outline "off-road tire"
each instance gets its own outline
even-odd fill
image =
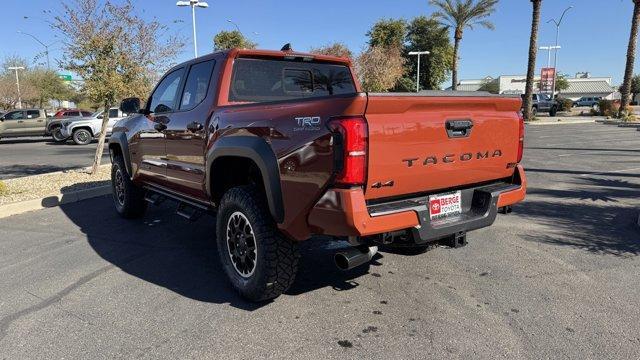
[[[549,114],[549,116],[553,117],[556,116],[557,112],[557,108],[558,107],[554,106],[550,109]]]
[[[535,106],[533,106],[531,111],[531,115],[534,117],[536,116],[538,112],[538,108]]]
[[[122,155],[114,155],[111,173],[112,196],[117,213],[122,217],[128,219],[133,219],[142,217],[146,211],[147,205],[145,198],[145,193],[144,189],[134,184],[131,180],[127,172]]]
[[[57,127],[53,129],[52,128],[51,135],[54,142],[59,143],[65,142],[69,139],[67,137],[63,137],[61,133],[61,128],[59,127]]]
[[[297,271],[299,256],[297,244],[285,237],[278,229],[270,213],[264,195],[254,186],[250,185],[232,188],[225,193],[220,202],[217,215],[216,240],[221,264],[233,287],[245,298],[252,301],[258,302],[276,298],[288,289],[294,281]],[[251,273],[242,275],[232,261],[231,250],[228,237],[232,216],[238,216],[239,212],[248,222],[252,232],[255,251],[255,261]]]
[[[90,144],[93,139],[93,136],[89,130],[82,128],[81,129],[77,129],[73,131],[72,138],[75,144],[80,145],[86,145]]]

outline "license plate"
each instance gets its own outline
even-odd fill
[[[460,214],[462,209],[461,206],[461,191],[457,191],[450,193],[433,195],[429,196],[429,203],[430,219],[439,219],[451,216]]]

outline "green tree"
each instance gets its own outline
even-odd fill
[[[530,0],[532,4],[532,20],[530,36],[530,40],[528,58],[528,66],[526,80],[526,85],[524,103],[524,111],[523,115],[525,119],[530,120],[532,119],[532,99],[537,51],[537,41],[540,18],[540,11],[542,3],[542,0]]]
[[[635,98],[638,93],[639,95],[640,91],[640,75],[634,75],[631,82],[631,87],[630,94],[631,92],[633,98]]]
[[[337,42],[330,44],[317,48],[311,48],[310,53],[314,54],[334,56],[352,59],[353,58],[353,54],[349,48],[345,44]]]
[[[117,3],[111,0],[66,0],[62,5],[62,12],[53,19],[51,26],[62,35],[64,47],[64,55],[61,63],[62,67],[79,75],[84,81],[84,90],[90,99],[99,103],[105,112],[98,144],[91,173],[97,172],[103,152],[109,109],[123,98],[132,96],[141,97],[146,96],[151,87],[154,74],[169,66],[184,44],[181,39],[166,34],[166,28],[156,20],[147,21],[135,13],[132,0]]]
[[[393,47],[400,49],[404,48],[404,42],[406,34],[406,29],[407,25],[405,20],[399,19],[381,19],[376,22],[366,34],[369,38],[369,47],[380,46],[384,48]]]
[[[233,49],[233,48],[248,49],[255,49],[257,46],[257,44],[251,41],[244,36],[241,32],[237,30],[231,31],[222,31],[215,35],[213,40],[214,44],[214,51]]]
[[[620,89],[622,96],[621,100],[620,113],[626,112],[629,104],[632,82],[636,52],[638,29],[640,18],[640,0],[633,0],[634,6],[631,26],[626,58],[626,64],[623,84]]]
[[[33,87],[34,91],[33,97],[30,99],[32,103],[38,104],[38,107],[43,108],[51,100],[66,100],[70,98],[72,94],[72,88],[60,78],[55,71],[41,68],[36,68],[26,73],[24,77],[24,83],[30,84]]]
[[[556,77],[556,90],[559,92],[561,92],[568,89],[569,87],[569,83],[565,75],[559,74]]]
[[[420,88],[425,89],[439,89],[441,84],[450,76],[450,70],[452,66],[453,52],[453,48],[448,36],[448,29],[439,24],[438,20],[432,17],[419,16],[410,21],[407,27],[404,55],[407,59],[406,66],[406,72],[408,76],[414,84],[414,87],[409,91],[415,91],[415,83],[417,64],[417,57],[407,55],[411,51],[428,51],[431,53],[420,57]]]
[[[433,16],[437,18],[443,24],[454,29],[454,47],[452,65],[452,89],[457,91],[458,75],[458,56],[460,44],[465,29],[472,29],[476,26],[480,26],[492,30],[494,29],[494,24],[487,19],[494,11],[499,0],[478,0],[476,3],[475,0],[430,0],[430,3],[440,10],[433,13]]]
[[[482,84],[480,88],[477,90],[481,91],[485,91],[494,94],[498,94],[500,91],[499,82],[496,78],[491,80],[485,80]]]

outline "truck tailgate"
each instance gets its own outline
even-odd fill
[[[444,96],[390,94],[369,94],[365,117],[369,127],[368,176],[365,198],[369,200],[442,190],[509,177],[514,173],[513,165],[517,160],[519,141],[519,119],[518,112],[521,102],[519,98],[492,96]]]

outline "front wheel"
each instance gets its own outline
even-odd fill
[[[554,106],[550,109],[549,114],[552,117],[556,116],[557,112],[557,108],[558,107]]]
[[[121,217],[129,219],[138,218],[143,216],[147,207],[147,203],[144,197],[144,189],[134,184],[128,175],[122,155],[114,155],[111,174],[112,192],[113,201],[117,212]]]
[[[80,145],[86,145],[90,143],[91,143],[93,137],[90,131],[86,129],[77,129],[73,131],[73,133],[72,137],[75,144]]]
[[[234,187],[225,193],[220,203],[217,216],[217,226],[216,237],[221,264],[233,287],[244,297],[252,301],[263,301],[275,298],[287,290],[293,282],[296,274],[299,255],[296,244],[281,234],[270,214],[263,195],[253,186]]]

